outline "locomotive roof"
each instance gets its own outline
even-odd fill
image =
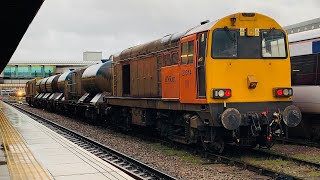
[[[218,21],[219,20],[200,24],[185,31],[179,32],[172,34],[167,35],[159,39],[153,41],[128,48],[119,53],[116,53],[110,57],[114,60],[112,61],[127,60],[133,58],[137,56],[147,55],[151,53],[167,49],[170,49],[178,46],[178,43],[180,39],[186,36],[188,36],[196,33],[210,30],[212,26],[214,26]]]
[[[166,51],[171,49],[176,48],[179,46],[179,40],[184,37],[197,33],[201,32],[208,31],[220,21],[222,19],[218,19],[218,20],[210,22],[202,22],[201,24],[184,31],[172,34],[167,35],[159,39],[132,47],[123,50],[122,52],[115,54],[112,55],[111,58],[113,62],[130,60],[135,58],[138,57],[145,57],[157,52]],[[255,16],[256,15],[265,16],[261,14],[257,13],[236,13],[228,16],[224,17],[223,18],[238,16],[242,14],[242,16],[246,16],[251,17],[252,14]],[[272,19],[266,16],[265,17]]]
[[[210,30],[219,20],[215,20],[217,21],[213,21],[200,25],[193,28],[188,32],[183,36],[187,36],[197,33]]]

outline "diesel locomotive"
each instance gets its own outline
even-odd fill
[[[282,136],[282,126],[295,127],[300,123],[302,115],[299,109],[292,104],[292,97],[290,59],[287,36],[282,27],[273,19],[258,13],[236,13],[215,21],[205,21],[194,27],[182,32],[171,34],[150,42],[125,49],[119,53],[112,55],[108,61],[79,70],[71,71],[61,75],[58,79],[58,83],[53,83],[57,76],[27,82],[27,89],[32,88],[27,95],[28,104],[36,106],[48,107],[52,110],[69,114],[79,115],[99,124],[105,124],[114,125],[126,130],[139,126],[155,130],[162,136],[174,141],[186,144],[201,144],[206,150],[222,152],[226,143],[239,146],[254,147],[258,145],[262,147],[271,147],[275,136]],[[48,83],[47,87],[42,85]]]

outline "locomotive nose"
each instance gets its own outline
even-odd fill
[[[293,105],[289,105],[291,106],[286,107],[284,111],[283,112],[283,120],[285,124],[289,127],[295,127],[300,124],[302,117],[302,116],[301,112],[299,108]]]

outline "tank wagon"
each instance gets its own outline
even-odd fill
[[[84,106],[85,117],[95,120],[97,117],[101,117],[100,111],[102,110],[103,113],[103,109],[101,109],[101,103],[103,103],[103,97],[112,95],[112,81],[113,77],[112,70],[112,61],[108,61],[103,63],[93,65],[88,67],[83,73],[81,79],[82,87],[84,88],[85,94],[79,99],[78,103]]]
[[[82,86],[81,79],[83,73],[86,68],[81,68],[83,69],[78,69],[71,72],[71,77],[69,83],[70,91],[69,89],[68,96],[66,98],[70,103],[74,103],[78,101],[85,93],[85,92]]]
[[[61,75],[53,75],[55,76],[50,76],[46,82],[46,84],[45,84],[47,92],[48,92],[48,96],[46,101],[47,107],[48,109],[53,110],[54,108],[55,98],[59,95],[58,90],[59,92],[58,87],[58,80],[60,76]]]
[[[55,99],[54,100],[54,105],[53,109],[56,110],[58,110],[63,113],[63,112],[67,111],[67,107],[65,104],[69,102],[65,100],[67,99],[66,98],[69,90],[69,85],[68,87],[69,82],[71,79],[71,72],[74,70],[71,70],[66,72],[62,74],[61,74],[57,81],[57,94]]]
[[[300,108],[303,114],[303,120],[299,129],[295,129],[301,133],[294,133],[294,135],[304,136],[309,137],[316,138],[320,138],[320,125],[319,121],[320,113],[320,58],[320,29],[313,29],[315,30],[306,31],[289,35],[289,43],[291,55],[292,71],[292,85],[295,93],[293,99],[294,104]]]
[[[26,102],[30,105],[34,105],[35,101],[35,96],[39,95],[38,94],[37,88],[36,87],[36,83],[37,85],[40,79],[41,81],[41,78],[34,78],[36,79],[32,79],[32,80],[27,82],[26,85],[25,89],[26,95]]]
[[[46,93],[45,86],[44,84],[47,79],[48,78],[44,78],[36,82],[36,92],[39,93],[35,96],[34,101],[34,105],[39,106],[43,106],[42,103],[43,103],[42,99]]]
[[[64,91],[63,96],[65,99],[64,104],[64,108],[67,113],[71,115],[83,115],[85,111],[86,110],[82,108],[81,109],[80,104],[77,103],[80,98],[85,94],[85,92],[82,86],[81,79],[83,73],[85,69],[86,68],[84,68],[80,69],[74,70],[70,72],[69,78],[66,79]]]
[[[171,34],[153,41],[126,49],[119,53],[111,56],[108,62],[88,67],[82,74],[81,85],[86,92],[77,102],[77,107],[86,107],[85,115],[100,123],[106,123],[120,127],[127,130],[136,126],[157,130],[160,135],[178,142],[188,144],[201,144],[206,150],[222,152],[226,143],[242,146],[254,147],[258,144],[262,147],[270,147],[275,136],[282,136],[282,124],[291,127],[295,127],[301,122],[301,111],[291,103],[293,92],[291,84],[290,60],[286,33],[276,21],[266,16],[255,13],[236,13],[212,22],[203,22],[199,25],[182,32]]]

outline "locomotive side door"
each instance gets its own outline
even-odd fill
[[[201,103],[205,102],[204,99],[199,99],[197,98],[198,94],[197,85],[198,87],[197,78],[197,62],[196,58],[197,54],[197,34],[195,34],[182,38],[180,42],[180,102],[183,103]]]
[[[198,86],[197,93],[197,97],[200,98],[205,98],[206,96],[205,71],[206,50],[207,44],[207,32],[203,32],[198,35],[197,52],[197,88]]]

